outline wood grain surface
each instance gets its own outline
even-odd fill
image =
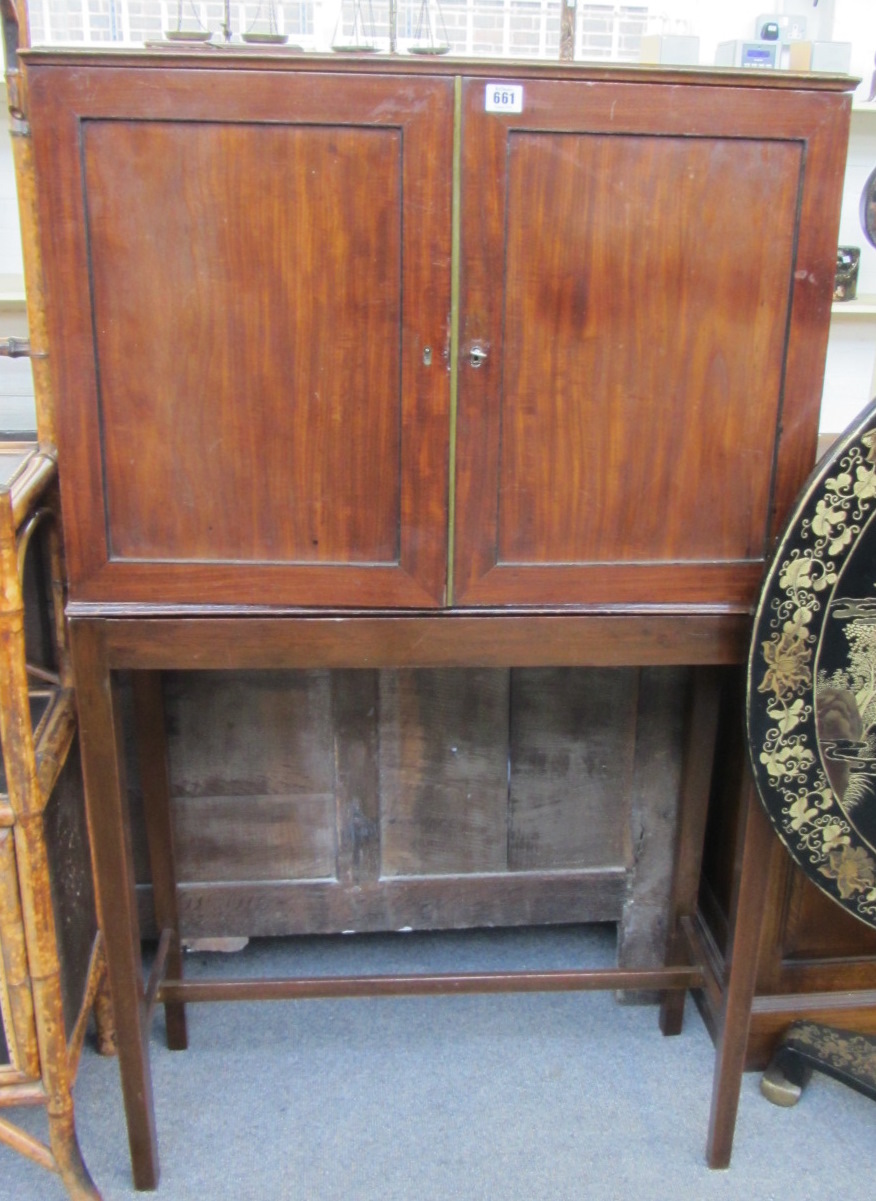
[[[177,840],[181,924],[197,935],[623,919],[642,846],[641,668],[738,662],[767,547],[813,459],[832,288],[850,85],[693,74],[508,67],[525,88],[525,111],[512,117],[484,112],[485,66],[352,64],[138,55],[114,59],[30,54],[27,63],[73,605],[70,610],[94,851],[105,925],[136,1185],[154,1188],[158,1167],[146,1030],[152,1002],[141,993],[138,915],[116,686],[119,669],[312,669],[313,711],[288,706],[279,674],[248,713],[216,695],[203,750],[239,749],[227,781],[198,759],[200,714],[171,703],[169,782],[147,769],[143,793],[160,801],[160,832],[149,839],[171,874]],[[752,816],[742,870],[754,903],[732,923],[733,962],[716,1072],[709,1161],[727,1163],[755,971],[766,855]],[[673,956],[698,869],[710,744],[690,722],[680,787],[664,762],[656,794],[664,832],[681,792],[680,843],[669,901]],[[631,669],[608,676],[520,672],[577,667]],[[483,616],[427,613],[443,606],[481,607]],[[157,888],[160,924],[169,923],[166,881]],[[614,975],[602,983],[648,983],[657,977]],[[324,668],[366,671],[327,683]]]
[[[575,69],[519,70],[527,101],[515,119],[485,112],[481,70],[462,81],[459,397],[454,480],[450,482],[450,302],[453,63],[386,71],[274,60],[266,70],[211,68],[174,55],[113,66],[33,55],[29,68],[47,283],[66,304],[50,305],[74,597],[94,601],[368,606],[751,603],[772,533],[812,460],[832,284],[842,158],[849,106],[837,80],[811,90],[647,72],[611,77]],[[447,536],[453,539],[455,595],[448,594]]]
[[[802,161],[799,144],[724,139],[513,132],[508,140],[505,260],[506,266],[497,561],[539,564],[753,559],[763,552],[788,311],[797,199]],[[740,329],[747,330],[744,354],[739,343]]]
[[[461,334],[457,455],[455,597],[457,604],[529,604],[651,600],[664,602],[753,599],[775,523],[791,503],[790,478],[802,481],[813,456],[833,267],[839,177],[835,146],[845,144],[845,101],[820,106],[813,95],[774,95],[766,108],[754,92],[668,87],[659,94],[641,86],[613,89],[598,83],[528,81],[524,114],[502,119],[483,111],[483,85],[473,79],[463,86]],[[471,366],[470,346],[487,349],[486,362]]]
[[[446,361],[450,303],[452,82],[441,78],[405,84],[372,77],[241,76],[218,71],[205,92],[198,74],[171,74],[156,89],[153,73],[54,71],[34,81],[34,151],[42,166],[40,193],[46,240],[46,277],[65,305],[49,307],[60,400],[72,593],[112,599],[247,600],[277,604],[436,605],[445,599],[449,389]]]
[[[115,559],[396,563],[399,555],[399,495],[401,306],[401,136],[396,129],[211,124],[195,122],[87,122],[83,126],[86,207],[101,404],[100,432],[106,477],[109,553]]]
[[[231,928],[238,934],[320,932],[582,920],[619,920],[623,962],[629,966],[657,965],[667,932],[670,870],[678,797],[686,672],[675,669],[595,669],[174,672],[165,678],[172,818],[183,930],[190,937]],[[150,876],[139,799],[139,768],[131,746],[128,753],[134,797],[136,871],[144,904]]]

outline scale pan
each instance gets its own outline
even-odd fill
[[[182,30],[165,30],[163,34],[164,38],[171,41],[192,42],[206,42],[213,36],[211,31],[197,30],[192,31]]]
[[[288,41],[288,35],[277,33],[252,33],[248,32],[241,35],[243,41],[252,44],[273,44],[277,45],[284,44]]]

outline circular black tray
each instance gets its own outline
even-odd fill
[[[780,542],[763,587],[755,619],[747,681],[748,744],[758,790],[774,828],[800,867],[821,890],[868,925],[876,927],[876,520],[876,405],[873,401],[823,459],[803,489]]]

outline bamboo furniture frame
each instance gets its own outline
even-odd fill
[[[0,1140],[45,1168],[58,1173],[75,1201],[100,1198],[78,1150],[71,1093],[91,1009],[97,1014],[102,1051],[114,1051],[102,940],[99,933],[93,944],[82,1004],[69,1041],[66,1032],[44,813],[71,746],[76,728],[75,704],[64,632],[61,547],[55,486],[56,466],[52,454],[34,449],[0,491],[0,730],[7,791],[0,801],[0,1005],[10,1057],[10,1066],[0,1067],[0,1106],[44,1105],[48,1112],[50,1145],[46,1145],[6,1119],[0,1119]],[[26,665],[22,584],[25,557],[39,526],[47,527],[53,589],[53,615],[60,662],[56,680],[43,670],[36,673]],[[31,710],[36,688],[45,707],[34,729]]]
[[[26,451],[0,488],[0,729],[7,792],[0,799],[0,1006],[11,1064],[0,1068],[0,1107],[45,1106],[50,1130],[48,1146],[4,1117],[0,1119],[0,1141],[60,1177],[73,1201],[101,1201],[83,1160],[76,1135],[72,1091],[91,1011],[95,1015],[100,1053],[116,1053],[103,940],[99,929],[93,941],[79,1011],[68,1039],[44,815],[75,738],[77,720],[64,609],[64,570],[55,445],[54,409],[46,351],[46,327],[31,145],[21,116],[17,56],[21,36],[27,44],[27,23],[12,3],[0,4],[5,49],[12,139],[22,235],[29,341],[4,343],[3,354],[31,358],[37,418],[37,445],[14,449]],[[29,666],[26,660],[24,582],[25,559],[38,531],[47,543],[51,581],[50,616],[58,670],[54,673]],[[33,724],[32,700],[39,698],[39,720]]]

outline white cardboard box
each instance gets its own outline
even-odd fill
[[[691,35],[661,35],[644,35],[641,41],[640,62],[647,63],[685,65],[695,66],[699,64],[699,37]]]
[[[851,64],[852,44],[847,42],[799,41],[790,44],[789,67],[791,71],[844,74],[849,72]]]

